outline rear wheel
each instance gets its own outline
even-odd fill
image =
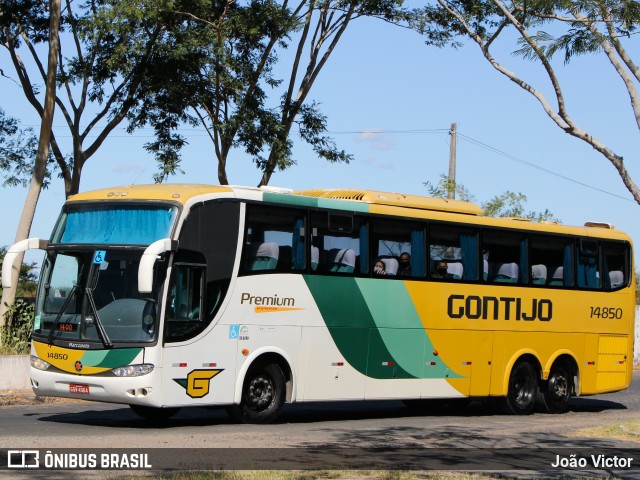
[[[541,393],[539,397],[541,405],[546,412],[553,414],[558,414],[566,411],[573,389],[573,379],[569,369],[564,365],[554,365],[551,370],[548,380],[543,384]]]
[[[141,417],[151,420],[166,420],[172,417],[177,414],[181,409],[176,407],[170,408],[160,408],[145,406],[137,405],[133,405],[129,405],[132,411]]]
[[[241,401],[240,405],[233,405],[227,408],[228,413],[237,420],[243,423],[270,423],[276,420],[285,402],[286,390],[286,380],[281,368],[276,364],[269,364],[251,369],[247,375],[244,382]]]
[[[506,397],[500,397],[499,404],[502,411],[507,414],[524,415],[530,414],[534,410],[538,388],[537,377],[535,368],[528,361],[522,361],[513,366],[509,379],[508,389]]]

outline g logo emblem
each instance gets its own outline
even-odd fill
[[[82,363],[79,360],[75,362],[74,366],[76,371],[79,372],[81,371],[83,367]]]
[[[210,380],[224,370],[222,369],[210,369],[206,370],[194,370],[189,373],[186,379],[173,379],[186,390],[187,395],[193,398],[201,398],[207,395],[210,389]]]

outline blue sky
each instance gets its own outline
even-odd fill
[[[594,150],[558,129],[533,98],[490,67],[476,46],[469,44],[458,50],[429,48],[418,34],[372,19],[359,19],[352,24],[318,78],[310,97],[320,103],[331,133],[338,144],[356,157],[350,165],[330,164],[316,158],[311,150],[298,142],[294,152],[298,165],[273,175],[270,185],[294,188],[363,188],[426,195],[425,181],[437,182],[440,174],[448,171],[449,140],[448,129],[456,121],[460,134],[511,155],[510,159],[459,136],[457,155],[457,181],[465,185],[480,202],[507,190],[524,193],[528,198],[527,209],[550,210],[566,225],[582,225],[587,220],[608,221],[638,240],[640,229],[635,217],[639,208],[623,185],[612,165]],[[603,57],[579,57],[566,67],[556,60],[566,92],[568,106],[577,122],[622,155],[630,172],[640,183],[640,168],[637,161],[638,131],[623,86]],[[142,146],[152,138],[150,129],[127,135],[123,127],[114,133],[84,168],[81,191],[110,186],[150,182],[157,166]],[[203,130],[187,128],[182,132],[190,142],[184,151],[182,167],[186,172],[170,178],[170,182],[217,183],[216,166],[211,145]],[[57,180],[41,197],[31,235],[48,238],[64,198],[62,182]],[[1,188],[0,198],[4,206],[4,227],[0,231],[0,245],[12,244],[26,191],[21,188]],[[22,120],[23,126],[39,124],[36,116],[15,84],[0,78],[3,94],[0,104],[7,113]],[[499,59],[545,92],[551,89],[536,65],[512,56],[513,45],[504,45]],[[240,152],[230,154],[228,174],[231,184],[255,186],[261,177],[251,162]],[[613,194],[603,193],[525,164],[526,162]],[[62,117],[55,118],[59,138],[63,137]]]

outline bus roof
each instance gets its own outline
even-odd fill
[[[418,218],[431,218],[435,220],[450,221],[506,228],[543,231],[553,233],[576,234],[629,240],[628,236],[605,222],[588,222],[583,226],[570,226],[547,222],[533,222],[527,219],[486,217],[481,208],[474,204],[463,201],[361,189],[314,189],[295,191],[283,188],[263,187],[224,186],[200,184],[152,184],[112,187],[75,194],[67,200],[71,203],[78,201],[167,200],[185,205],[192,202],[222,197],[261,201],[300,206]]]
[[[200,184],[151,184],[147,185],[136,185],[112,187],[84,192],[74,195],[67,200],[71,202],[83,201],[125,199],[138,200],[172,200],[183,204],[193,197],[210,194],[215,194],[224,192],[229,193],[233,192],[232,188],[225,186],[220,186]]]
[[[373,204],[449,212],[473,215],[481,215],[485,212],[475,204],[458,200],[410,195],[398,193],[384,192],[368,190],[352,189],[314,189],[308,190],[297,191],[293,194],[319,198],[349,200]]]

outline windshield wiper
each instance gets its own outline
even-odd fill
[[[77,285],[73,285],[60,310],[57,315],[49,332],[48,339],[48,344],[51,345],[53,344],[53,338],[55,334],[55,330],[62,316],[66,310],[68,306],[70,301],[74,294],[77,288]]]
[[[89,302],[90,307],[93,313],[96,330],[101,341],[106,348],[112,348],[114,344],[110,340],[106,331],[104,328],[99,316],[98,312],[93,296],[93,288],[87,287],[85,291],[86,296]]]

